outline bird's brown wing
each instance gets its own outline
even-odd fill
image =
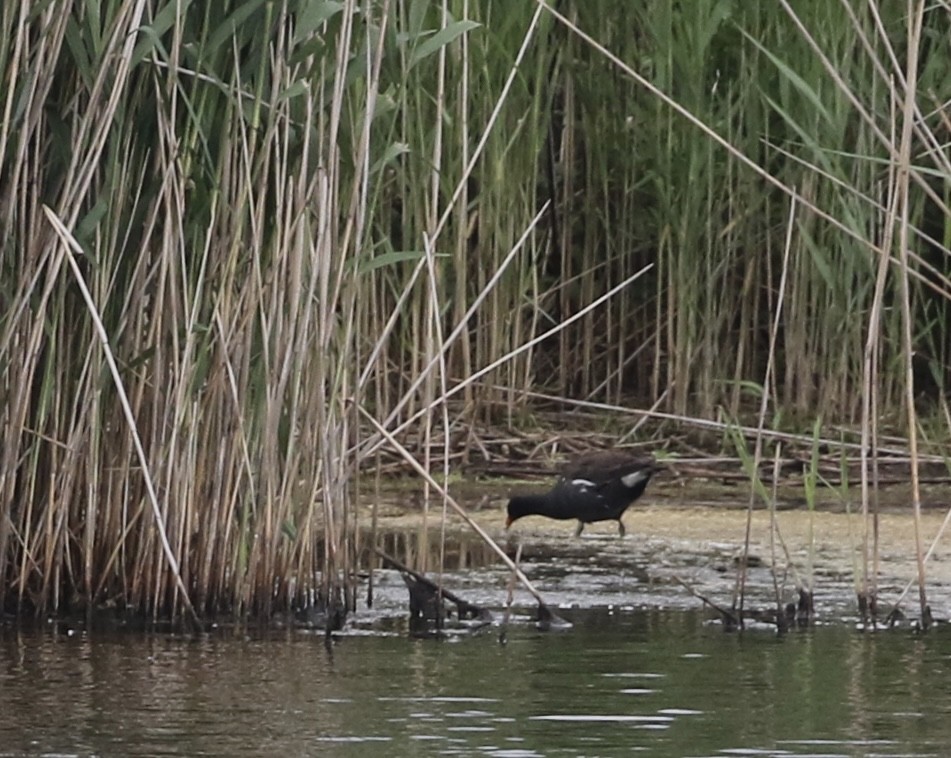
[[[656,468],[656,462],[653,456],[648,454],[637,454],[616,450],[602,450],[582,454],[574,458],[566,464],[561,474],[565,480],[584,479],[596,484],[600,484],[620,477],[642,468]]]

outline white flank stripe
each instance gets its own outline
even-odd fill
[[[632,488],[647,478],[647,473],[643,470],[639,470],[623,476],[622,475],[621,480],[625,487]]]

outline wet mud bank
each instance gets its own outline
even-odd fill
[[[628,536],[619,539],[615,522],[591,523],[580,538],[575,536],[575,523],[528,516],[505,530],[505,503],[508,487],[494,491],[481,486],[459,495],[469,514],[519,566],[553,611],[571,622],[592,612],[622,613],[642,610],[702,612],[711,621],[724,621],[715,608],[733,609],[747,529],[747,509],[735,489],[693,491],[686,496],[649,493],[625,514]],[[406,634],[411,607],[409,589],[402,573],[379,558],[379,550],[469,603],[492,612],[493,629],[506,620],[514,624],[535,624],[538,606],[491,546],[450,511],[444,524],[438,502],[425,511],[416,495],[392,491],[377,503],[375,533],[371,506],[363,499],[357,546],[362,555],[355,581],[355,606],[332,625],[334,634]],[[788,505],[776,512],[777,531],[771,529],[771,513],[761,506],[751,512],[743,610],[768,614],[799,599],[801,588],[813,592],[815,623],[861,623],[857,597],[864,568],[865,521],[853,509],[826,504],[814,512]],[[877,571],[878,620],[883,623],[897,603],[904,616],[901,626],[914,626],[919,616],[914,519],[901,491],[891,490],[880,515],[878,556],[869,553],[869,571]],[[67,618],[33,619],[44,626],[52,625],[67,636],[82,628],[131,632],[195,632],[111,608]],[[951,548],[945,535],[925,562],[927,598],[935,621],[951,619]],[[202,632],[247,627],[325,631],[326,619],[320,609],[308,608],[239,623],[232,617],[203,620]],[[944,525],[945,511],[934,489],[919,523],[923,549],[927,552]],[[463,633],[480,627],[484,617],[459,621],[451,603],[447,623]],[[0,617],[0,627],[30,624],[30,618]]]
[[[619,539],[614,522],[590,525],[581,537],[574,537],[575,523],[529,517],[504,530],[504,499],[465,502],[471,514],[513,559],[520,550],[520,567],[552,607],[565,614],[593,609],[638,609],[705,610],[713,619],[719,615],[707,601],[726,610],[733,605],[744,549],[748,515],[744,502],[705,493],[703,506],[693,501],[646,497],[626,513],[627,537]],[[865,521],[850,509],[824,507],[816,512],[790,506],[776,513],[774,530],[769,511],[760,507],[751,512],[743,608],[770,610],[799,600],[801,589],[813,592],[816,622],[859,622],[857,596],[864,570]],[[418,503],[403,502],[379,509],[376,540],[402,561],[430,575],[471,602],[498,610],[506,604],[512,574],[492,550],[450,514],[443,530],[438,506],[424,513]],[[894,493],[880,517],[877,561],[869,532],[869,571],[877,570],[878,618],[882,621],[897,604],[907,625],[919,617],[915,531],[911,509],[901,507],[901,493]],[[936,621],[951,617],[951,548],[941,539],[925,564],[928,602]],[[405,613],[408,594],[398,571],[378,570],[374,574],[375,607],[370,616],[377,617]],[[924,552],[930,548],[945,521],[944,509],[930,508],[923,511],[919,529]],[[512,606],[530,613],[533,598],[516,584]],[[357,619],[368,615],[358,610]]]

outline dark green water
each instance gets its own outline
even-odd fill
[[[414,640],[401,633],[343,635],[328,650],[322,636],[297,631],[255,636],[233,633],[196,637],[0,630],[0,755],[363,755],[622,756],[634,753],[651,756],[951,756],[951,637],[942,626],[920,637],[909,631],[864,633],[840,623],[778,637],[769,629],[727,634],[694,612],[628,611],[612,613],[602,610],[568,613],[575,626],[567,632],[540,633],[527,624],[509,627],[507,645],[499,645],[497,628],[451,640]]]

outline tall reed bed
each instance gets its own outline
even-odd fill
[[[236,3],[51,1],[0,7],[0,366],[0,594],[3,608],[41,611],[120,606],[158,615],[223,611],[264,615],[291,605],[354,605],[358,473],[395,439],[446,475],[449,445],[472,422],[518,425],[537,389],[586,402],[643,402],[697,420],[745,415],[751,389],[772,399],[768,424],[812,429],[814,418],[862,428],[873,451],[880,419],[917,431],[916,411],[937,420],[948,372],[948,70],[947,10],[916,3],[755,4],[726,1],[508,3],[500,0],[252,0]],[[791,197],[798,199],[791,235],[786,236]]]

